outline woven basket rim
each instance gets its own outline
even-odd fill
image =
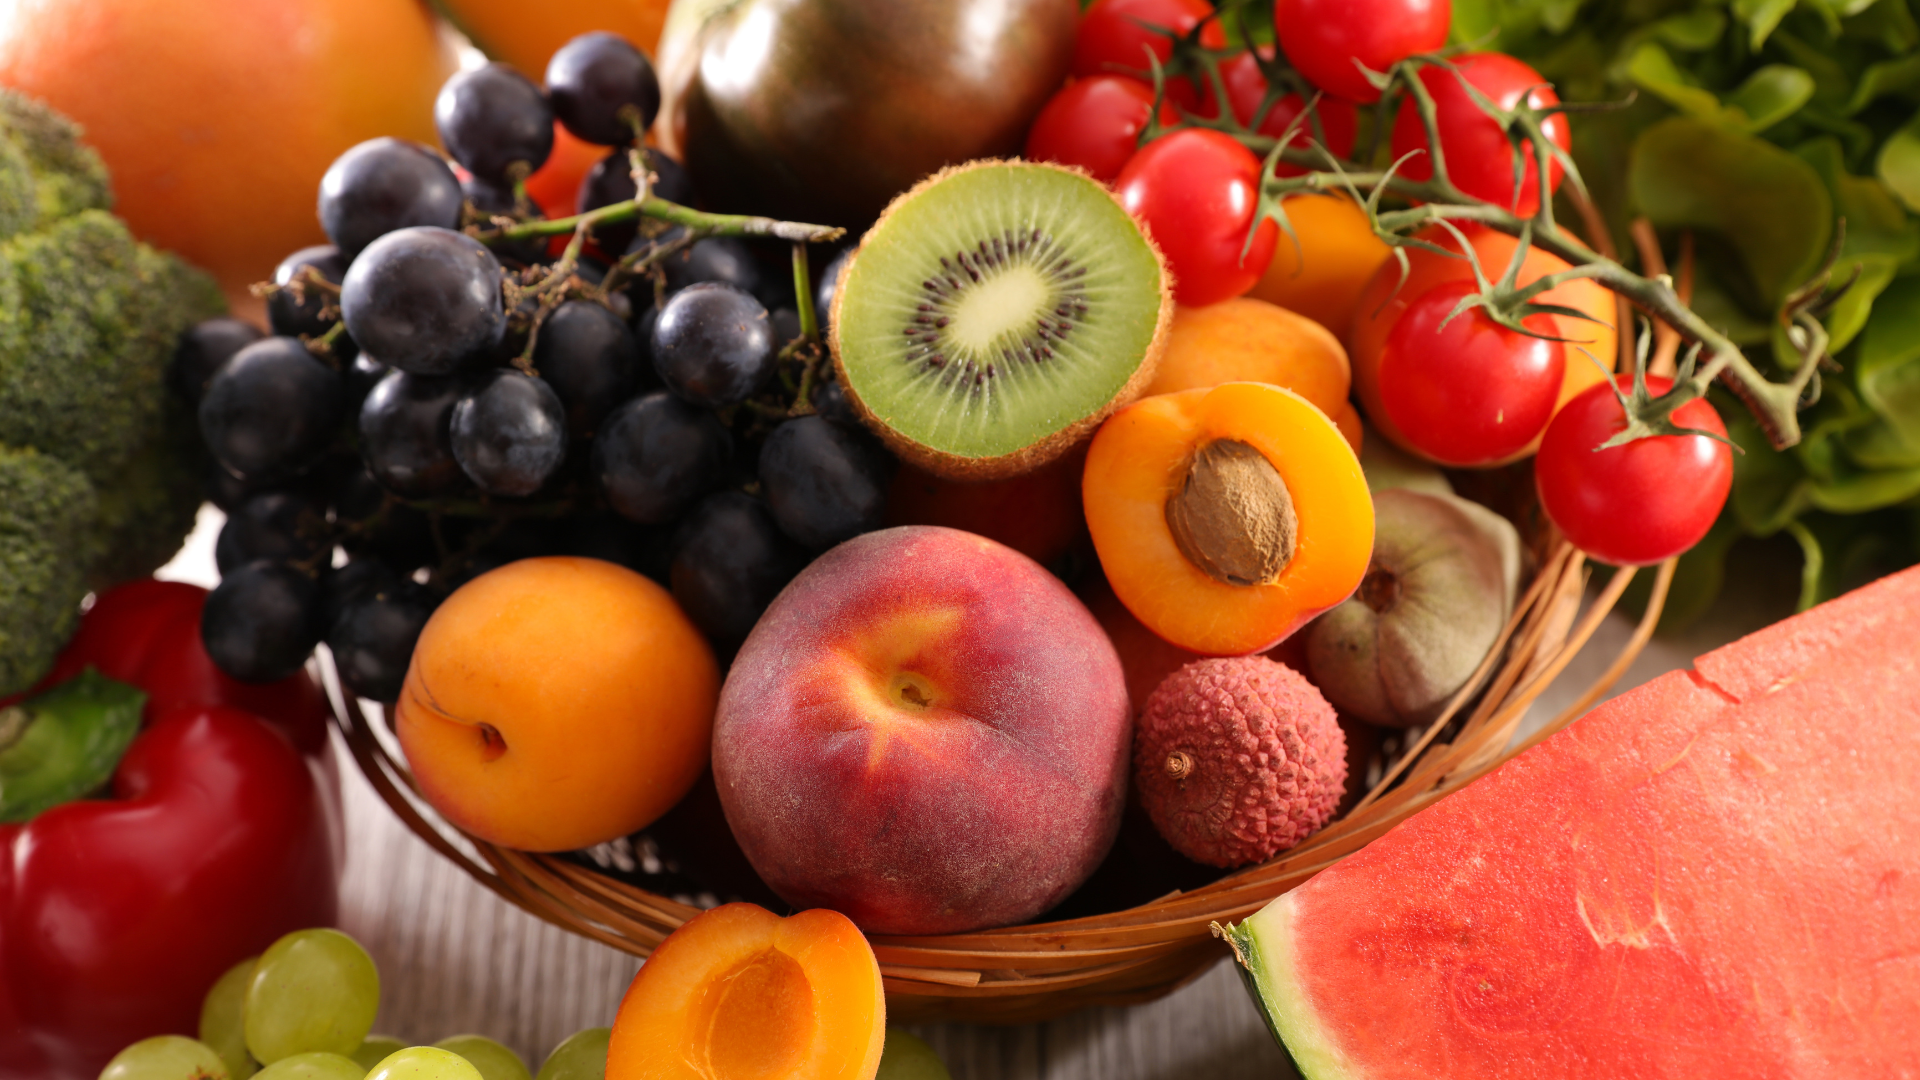
[[[1625,648],[1587,691],[1521,744],[1512,738],[1528,708],[1583,648],[1637,574],[1623,568],[1583,608],[1587,579],[1585,557],[1555,532],[1490,655],[1461,691],[1354,807],[1294,848],[1267,862],[1226,873],[1214,882],[1121,910],[1060,921],[935,936],[871,935],[894,1018],[1021,1022],[1048,1018],[1091,1005],[1133,1004],[1164,995],[1196,977],[1229,952],[1212,934],[1213,925],[1243,919],[1437,799],[1469,783],[1582,715],[1615,684],[1648,641],[1664,604],[1676,560],[1659,565],[1646,608]],[[388,750],[360,702],[344,692],[325,650],[315,655],[335,720],[360,771],[408,829],[502,899],[564,929],[641,958],[701,909],[611,877],[576,857],[506,850],[465,834],[435,814],[420,795],[407,768]],[[1437,739],[1470,706],[1448,743]]]

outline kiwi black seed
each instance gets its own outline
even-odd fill
[[[1041,163],[984,161],[945,169],[897,198],[864,238],[834,290],[831,337],[840,383],[857,410],[899,456],[935,474],[958,479],[994,479],[1031,470],[1059,456],[1145,388],[1164,345],[1173,309],[1168,274],[1158,251],[1108,189],[1079,171]]]

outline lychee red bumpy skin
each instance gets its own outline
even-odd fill
[[[1196,861],[1225,868],[1260,862],[1299,843],[1330,820],[1343,793],[1347,774],[1346,741],[1333,708],[1313,685],[1291,668],[1261,656],[1197,660],[1166,678],[1150,696],[1135,732],[1134,769],[1138,793],[1156,828],[1179,852]]]

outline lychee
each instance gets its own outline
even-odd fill
[[[1334,710],[1317,689],[1295,670],[1262,656],[1196,660],[1167,677],[1150,696],[1135,731],[1134,772],[1138,794],[1156,828],[1179,852],[1196,861],[1225,868],[1260,862],[1299,843],[1330,820],[1343,795],[1347,773],[1346,740]]]

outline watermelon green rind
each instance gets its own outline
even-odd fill
[[[1358,1080],[1359,1075],[1326,1035],[1325,1027],[1305,994],[1300,993],[1290,948],[1294,907],[1287,893],[1240,923],[1215,928],[1234,951],[1236,967],[1276,1042],[1291,1056],[1296,1070],[1306,1080]]]

